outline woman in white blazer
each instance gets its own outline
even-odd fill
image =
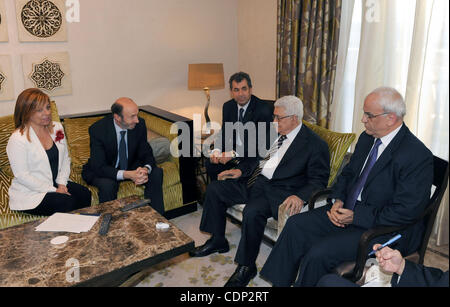
[[[16,102],[14,117],[16,130],[11,135],[6,148],[12,171],[14,175],[9,191],[9,205],[12,210],[17,210],[36,215],[50,215],[56,212],[67,212],[89,206],[91,201],[91,193],[87,188],[68,180],[70,173],[70,160],[67,147],[67,141],[61,123],[52,121],[50,101],[49,97],[39,89],[27,89],[20,94]]]

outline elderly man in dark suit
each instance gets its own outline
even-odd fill
[[[201,221],[200,230],[211,233],[213,237],[190,254],[194,256],[205,256],[213,252],[225,252],[229,250],[228,243],[225,237],[225,214],[227,207],[240,203],[246,203],[243,215],[242,234],[235,260],[239,265],[225,286],[236,287],[244,287],[256,274],[256,261],[268,217],[278,218],[278,207],[285,202],[291,215],[299,213],[305,202],[314,191],[325,188],[329,177],[330,166],[328,145],[320,137],[302,123],[303,113],[303,104],[299,98],[292,96],[287,96],[276,100],[273,116],[279,135],[265,157],[254,161],[248,160],[239,164],[236,168],[222,172],[218,178],[232,178],[228,180],[212,182],[208,187]]]
[[[147,141],[147,131],[145,121],[138,117],[139,108],[131,98],[119,98],[111,107],[112,113],[95,123],[89,128],[90,140],[90,160],[83,166],[82,177],[88,184],[96,186],[99,190],[99,201],[104,202],[116,199],[119,183],[124,180],[131,180],[137,185],[145,185],[144,197],[151,199],[151,206],[162,215],[164,211],[162,184],[163,172],[156,165],[152,150]]]
[[[222,127],[220,135],[214,145],[214,149],[206,163],[206,167],[208,175],[212,181],[217,180],[217,175],[223,171],[234,167],[236,164],[241,162],[248,157],[253,158],[257,157],[259,145],[266,150],[270,143],[270,124],[272,119],[273,107],[272,102],[262,100],[252,94],[252,83],[249,75],[243,72],[239,72],[232,75],[229,80],[230,92],[232,99],[224,103],[222,113]],[[265,138],[258,139],[258,128],[265,128]],[[251,129],[255,134],[248,133]],[[237,125],[242,123],[242,128]]]
[[[289,218],[260,274],[277,286],[290,286],[298,275],[295,286],[315,286],[320,278],[331,271],[340,263],[355,260],[360,237],[367,229],[381,225],[400,225],[412,222],[423,212],[429,199],[433,175],[433,156],[423,143],[412,134],[402,121],[407,109],[402,97],[395,89],[382,87],[369,94],[364,101],[362,121],[367,129],[360,136],[351,159],[342,172],[332,190],[333,205],[324,206],[303,214]],[[401,232],[403,238],[398,241],[396,248],[407,255],[418,248],[424,227],[421,222]],[[389,240],[389,235],[376,238],[371,244]]]

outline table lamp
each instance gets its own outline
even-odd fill
[[[204,110],[204,114],[208,127],[210,124],[210,119],[208,113],[210,102],[210,90],[220,89],[224,89],[224,78],[223,63],[203,63],[201,64],[189,64],[188,83],[188,90],[204,90],[207,98],[207,102]]]

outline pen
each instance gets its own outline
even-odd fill
[[[387,246],[393,243],[402,237],[401,236],[400,234],[399,234],[392,238],[388,241],[383,244],[375,250],[372,250],[368,255],[368,256],[372,256],[373,255],[378,251]]]

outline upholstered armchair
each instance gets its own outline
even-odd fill
[[[328,144],[330,155],[330,175],[328,183],[328,187],[331,187],[340,170],[345,157],[350,146],[357,136],[353,133],[338,133],[305,121],[302,122],[310,128],[322,138]],[[289,216],[285,205],[280,205],[278,213],[278,221],[272,218],[268,219],[265,231],[265,237],[274,242],[276,241],[284,226]],[[242,222],[242,214],[245,204],[239,204],[229,208],[227,212],[232,218]],[[305,205],[303,212],[308,209],[308,205]]]
[[[303,121],[304,124],[310,128],[324,140],[327,142],[330,154],[330,175],[327,188],[330,188],[334,183],[337,176],[342,168],[344,159],[351,144],[352,144],[356,137],[355,133],[340,133]],[[289,216],[288,212],[286,210],[286,205],[280,205],[278,213],[278,237],[281,232]],[[312,210],[317,200],[324,191],[318,191],[314,193],[305,206],[308,206],[308,210]]]

